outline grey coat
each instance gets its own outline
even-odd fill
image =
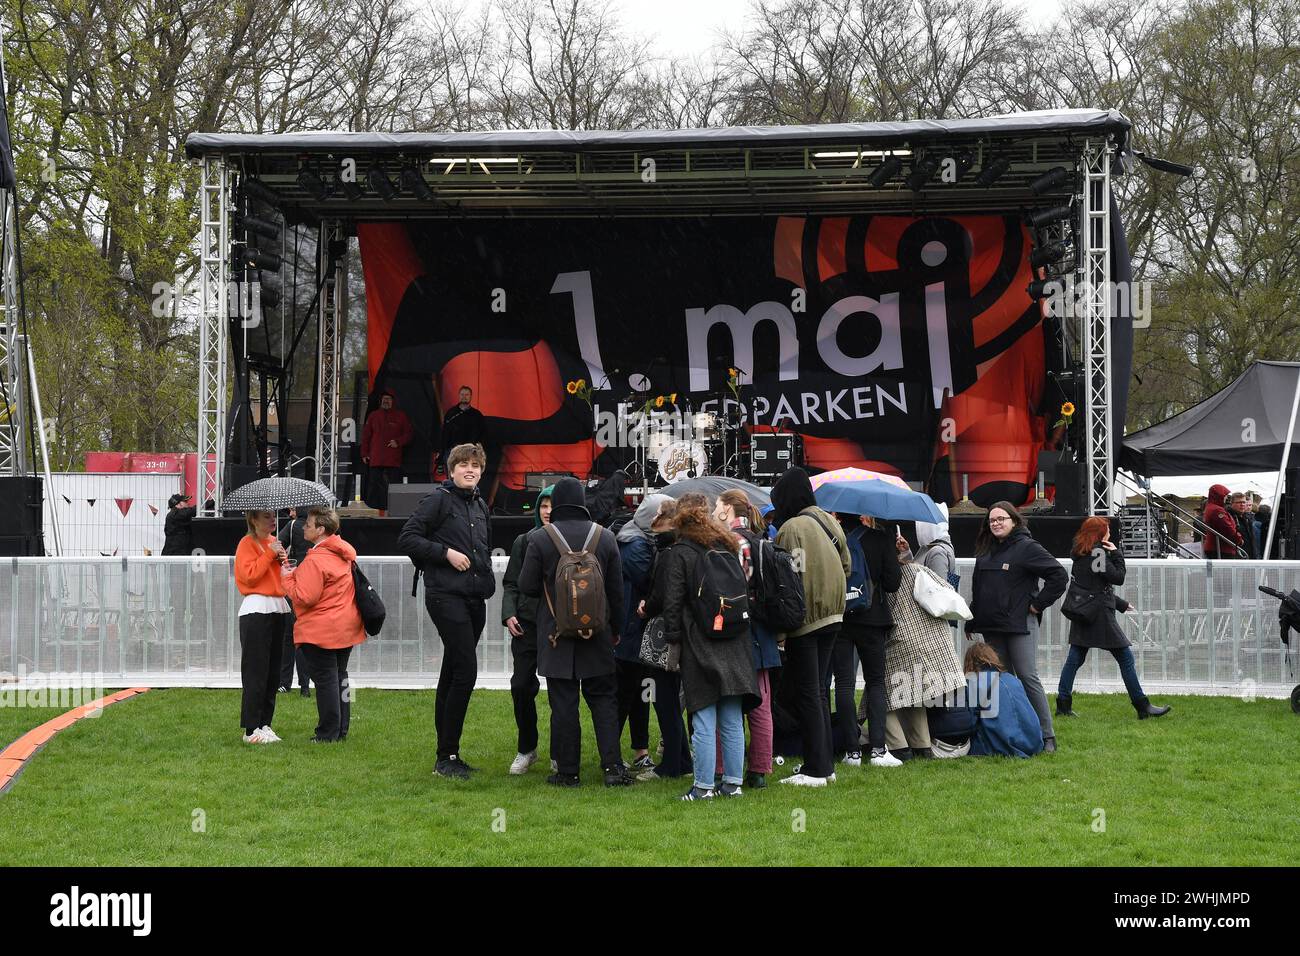
[[[680,542],[660,556],[664,563],[663,612],[667,641],[681,645],[681,679],[687,712],[693,713],[718,702],[722,697],[741,695],[743,710],[748,711],[761,703],[751,651],[751,640],[744,636],[720,640],[706,635],[697,622],[690,604],[699,552],[688,543]]]

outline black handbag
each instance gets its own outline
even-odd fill
[[[662,614],[647,619],[643,632],[639,655],[640,662],[653,668],[669,671],[678,670],[672,659],[672,646],[666,641],[666,622]]]
[[[1102,591],[1090,591],[1080,587],[1072,579],[1061,606],[1061,614],[1072,622],[1084,625],[1090,625],[1097,622],[1106,608],[1114,607],[1113,594],[1109,589]]]

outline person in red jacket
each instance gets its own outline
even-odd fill
[[[1203,538],[1203,553],[1208,558],[1239,558],[1237,548],[1242,545],[1243,541],[1236,522],[1224,505],[1230,489],[1220,484],[1215,484],[1209,488],[1203,519],[1208,529]]]
[[[383,510],[388,507],[388,485],[395,480],[400,480],[403,455],[403,449],[412,441],[413,431],[409,417],[396,406],[396,399],[392,390],[385,390],[380,399],[380,407],[368,415],[362,431],[361,446],[362,459],[369,469],[366,501],[373,507]]]
[[[357,606],[351,569],[357,550],[339,536],[339,518],[331,508],[315,507],[309,511],[302,533],[311,547],[296,569],[285,568],[283,574],[284,590],[295,610],[294,641],[303,650],[311,679],[317,687],[318,724],[312,742],[333,742],[345,739],[349,729],[351,693],[347,667],[352,648],[367,639]]]

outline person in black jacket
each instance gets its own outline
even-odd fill
[[[885,648],[893,622],[885,595],[897,591],[902,581],[895,536],[873,517],[851,515],[858,527],[846,526],[846,535],[855,566],[849,583],[856,582],[866,572],[865,579],[870,582],[871,594],[869,603],[864,601],[849,604],[835,644],[833,660],[836,716],[843,738],[849,742],[843,762],[850,766],[860,766],[862,757],[858,743],[860,735],[854,698],[856,682],[855,649],[863,671],[867,704],[870,763],[875,766],[900,766],[902,762],[888,752],[885,741],[888,696],[885,669]]]
[[[997,653],[1000,660],[1020,680],[1039,719],[1047,753],[1057,750],[1051,713],[1036,667],[1040,614],[1063,595],[1069,577],[1056,558],[1031,537],[1023,517],[1010,502],[1000,501],[991,506],[976,538],[976,564],[972,583],[971,620],[965,623],[966,634],[980,633]]]
[[[192,523],[197,511],[195,506],[180,507],[183,503],[190,500],[188,496],[174,494],[168,501],[168,511],[164,523],[165,542],[161,554],[165,556],[189,556],[192,552]]]
[[[1257,547],[1254,531],[1254,517],[1251,510],[1252,500],[1247,493],[1238,492],[1232,494],[1230,501],[1230,509],[1229,514],[1237,526],[1242,542],[1241,546],[1246,559],[1259,559],[1261,549]]]
[[[624,786],[635,781],[623,764],[620,749],[614,649],[623,617],[623,583],[618,545],[613,533],[596,525],[598,532],[591,548],[601,568],[606,596],[607,621],[587,639],[558,636],[552,611],[555,601],[554,576],[561,555],[546,526],[530,532],[518,585],[520,593],[538,599],[537,616],[538,673],[546,678],[552,717],[552,747],[557,769],[546,781],[557,786],[578,786],[582,740],[578,709],[580,693],[586,701],[592,718],[606,786]],[[582,548],[592,527],[581,482],[567,476],[553,485],[550,527],[556,530],[571,550]]]
[[[292,689],[295,664],[297,669],[301,697],[310,697],[309,679],[305,653],[301,645],[295,645],[293,634],[296,617],[291,609],[284,627],[284,641],[281,658],[279,693],[288,693]],[[291,561],[298,565],[305,558],[311,546],[304,536],[303,529],[306,522],[306,517],[298,517],[296,509],[289,509],[289,520],[280,531],[278,539],[285,548]]]
[[[437,757],[434,774],[463,780],[473,768],[460,759],[461,737],[472,692],[477,679],[477,647],[486,622],[486,600],[495,593],[495,577],[491,562],[488,508],[477,487],[487,460],[482,446],[465,444],[454,448],[449,456],[450,478],[422,500],[398,537],[398,550],[412,558],[425,580],[426,607],[443,643],[442,663],[436,691],[435,718]]]
[[[537,677],[537,599],[519,593],[518,582],[527,548],[527,531],[514,539],[503,580],[502,621],[511,636],[511,653],[514,666],[510,686],[518,737],[517,754],[508,770],[511,775],[525,774],[537,758],[536,750],[538,742],[536,698],[541,686]],[[539,528],[550,522],[552,485],[541,490],[536,500],[534,529]]]
[[[1072,707],[1072,692],[1075,676],[1091,648],[1106,649],[1114,657],[1139,719],[1164,716],[1171,708],[1153,706],[1143,692],[1129,641],[1115,615],[1131,611],[1131,605],[1113,592],[1113,586],[1124,583],[1126,571],[1123,555],[1110,540],[1110,523],[1105,517],[1094,516],[1084,519],[1074,539],[1071,588],[1103,595],[1100,616],[1090,624],[1076,621],[1071,622],[1069,640],[1071,647],[1059,680],[1056,712],[1057,716],[1077,716]]]

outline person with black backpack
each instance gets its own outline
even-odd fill
[[[744,713],[761,703],[750,647],[748,582],[738,556],[739,546],[736,537],[709,514],[706,506],[679,501],[674,523],[678,544],[665,554],[665,583],[663,612],[667,642],[681,647],[681,677],[686,709],[691,716],[694,751],[694,785],[680,798],[689,801],[714,798],[717,737],[721,735],[723,756],[722,781],[715,794],[722,797],[742,796],[744,761]]]
[[[425,581],[426,607],[442,642],[443,650],[435,703],[435,726],[437,737],[437,758],[433,774],[454,779],[465,779],[473,769],[460,758],[461,737],[472,692],[477,678],[477,647],[486,622],[486,600],[494,595],[496,584],[491,561],[488,507],[477,487],[487,462],[482,446],[461,444],[452,450],[447,463],[451,477],[421,501],[413,515],[407,520],[398,538],[398,549],[410,557]]]
[[[791,777],[782,778],[781,782],[821,788],[834,779],[832,734],[827,689],[835,641],[842,624],[846,598],[846,582],[852,566],[845,534],[835,519],[818,507],[807,473],[798,467],[788,469],[773,487],[771,495],[778,528],[776,544],[796,558],[800,569],[805,603],[804,621],[786,633],[785,679],[795,682],[803,747],[803,763]]]
[[[623,583],[619,549],[613,533],[591,520],[581,482],[568,476],[553,485],[550,523],[530,532],[518,583],[519,593],[537,598],[538,673],[546,678],[551,714],[551,739],[557,770],[546,781],[554,786],[578,787],[581,752],[579,697],[585,698],[592,718],[606,786],[627,786],[635,781],[622,762],[618,725],[617,686],[614,649],[623,617]]]
[[[843,762],[849,766],[861,766],[862,754],[858,747],[860,736],[854,699],[856,679],[855,650],[864,674],[870,763],[874,766],[898,767],[902,763],[886,749],[887,694],[886,677],[886,646],[893,623],[886,596],[898,591],[902,577],[894,535],[885,531],[881,523],[869,516],[846,516],[854,525],[845,536],[853,565],[846,585],[861,594],[847,601],[843,625],[837,636],[834,651],[834,666],[836,716],[849,743]]]

